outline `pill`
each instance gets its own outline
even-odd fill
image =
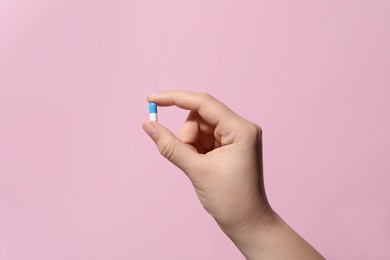
[[[158,122],[157,121],[157,104],[153,102],[150,102],[149,105],[150,121]]]

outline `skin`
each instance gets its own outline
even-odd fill
[[[147,96],[147,102],[155,102],[159,106],[176,106],[190,111],[187,119],[184,123],[177,138],[169,129],[156,122],[145,122],[142,127],[155,143],[160,153],[172,163],[181,169],[189,178],[201,203],[205,209],[216,221],[225,234],[230,238],[247,259],[324,259],[315,249],[285,223],[271,207],[266,196],[263,179],[262,140],[262,132],[260,127],[238,115],[217,99],[208,94],[174,90]]]

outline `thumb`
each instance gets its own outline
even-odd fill
[[[156,122],[147,122],[142,125],[144,130],[151,138],[155,142],[160,153],[171,162],[183,171],[188,175],[197,163],[200,157],[198,153],[187,144],[183,142],[179,139],[168,129],[164,126]]]

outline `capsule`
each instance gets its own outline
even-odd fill
[[[157,121],[157,104],[154,102],[150,102],[149,105],[150,121],[158,122]]]

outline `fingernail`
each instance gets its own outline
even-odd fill
[[[142,127],[143,127],[144,131],[149,135],[151,139],[155,141],[157,137],[157,130],[153,125],[152,123],[144,123]]]

